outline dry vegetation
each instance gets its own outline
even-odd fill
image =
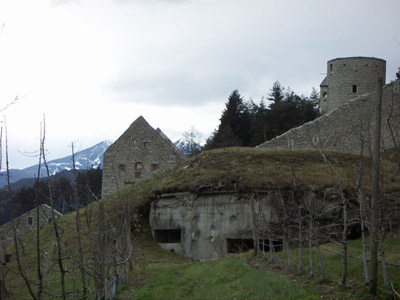
[[[331,168],[325,163],[321,154],[318,150],[289,150],[279,149],[275,150],[256,148],[246,148],[232,147],[203,152],[170,171],[150,179],[144,185],[151,183],[154,189],[164,193],[187,191],[195,192],[204,189],[229,190],[249,191],[254,190],[282,189],[292,187],[320,190],[338,185],[337,179]],[[335,151],[324,151],[325,155],[340,175],[344,188],[355,188],[360,174],[360,160],[364,163],[364,181],[365,191],[369,190],[370,181],[369,170],[370,159],[366,157],[361,159],[359,154],[348,153]],[[398,166],[385,158],[382,162],[385,181],[385,192],[400,191],[400,183]]]

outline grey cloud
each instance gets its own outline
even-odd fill
[[[178,74],[162,77],[152,77],[142,78],[123,76],[119,80],[109,83],[105,88],[110,92],[119,100],[126,101],[152,103],[157,105],[180,106],[200,106],[206,103],[216,101],[225,101],[230,92],[241,87],[245,86],[248,79],[242,74],[233,73],[229,74],[213,75],[211,69],[208,78],[196,78],[188,74]]]

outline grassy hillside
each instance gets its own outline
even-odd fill
[[[308,249],[304,249],[303,270],[298,271],[298,249],[291,249],[290,254],[290,266],[287,253],[278,252],[279,268],[274,260],[270,260],[267,253],[266,257],[255,258],[253,251],[242,254],[235,254],[225,259],[204,263],[197,262],[162,250],[153,242],[144,237],[136,239],[138,246],[136,267],[131,274],[130,284],[119,295],[118,300],[140,299],[274,299],[369,299],[367,290],[363,285],[362,261],[354,258],[349,258],[349,270],[347,287],[343,287],[338,284],[340,277],[341,256],[330,251],[340,251],[336,244],[325,244],[322,249],[323,259],[327,275],[322,277],[317,252],[313,249],[315,275],[310,277]],[[397,234],[394,239],[387,242],[387,262],[399,262],[400,238]],[[400,290],[400,267],[389,267],[389,279],[396,290]],[[361,243],[359,239],[349,242],[349,256],[354,257],[361,257]],[[385,292],[382,287],[382,277],[379,284],[379,296],[372,299],[394,299],[392,293]]]
[[[368,158],[361,159],[357,154],[334,152],[324,153],[335,169],[335,172],[324,161],[321,154],[315,150],[276,150],[245,148],[228,148],[204,152],[172,170],[141,181],[118,195],[93,203],[79,211],[79,223],[81,231],[81,242],[88,279],[93,273],[93,262],[99,247],[97,242],[101,231],[107,250],[120,242],[120,236],[115,237],[114,232],[118,232],[122,220],[128,220],[133,230],[133,253],[130,263],[130,273],[135,281],[129,283],[143,288],[134,295],[139,299],[156,299],[163,291],[151,294],[165,283],[165,294],[177,299],[201,298],[206,295],[211,299],[218,299],[226,295],[226,299],[268,299],[249,292],[258,281],[260,294],[266,288],[263,284],[271,284],[270,290],[274,290],[273,285],[285,286],[283,294],[275,294],[277,299],[296,299],[289,291],[293,288],[299,297],[314,297],[313,294],[296,285],[271,275],[270,271],[254,270],[237,258],[203,264],[168,254],[168,259],[153,243],[148,250],[159,254],[143,255],[142,244],[147,245],[146,240],[137,240],[134,236],[142,234],[146,225],[145,218],[154,192],[165,193],[182,191],[225,190],[249,191],[295,187],[322,190],[337,185],[336,171],[340,175],[344,188],[354,189],[359,175],[360,160],[364,163],[363,174],[364,189],[368,194],[369,182]],[[81,297],[82,284],[80,279],[79,258],[79,246],[76,228],[76,212],[63,216],[58,225],[61,237],[61,248],[64,266],[67,270],[66,277],[66,288],[69,292],[68,297]],[[57,299],[60,294],[60,272],[57,262],[57,253],[55,245],[54,227],[49,223],[40,232],[40,254],[44,288],[42,299]],[[37,273],[36,234],[32,233],[19,242],[23,269],[36,292],[38,280]],[[15,253],[12,262],[7,265],[6,287],[9,292],[9,299],[31,299],[18,272]],[[400,191],[400,184],[397,165],[388,159],[384,159],[382,165],[385,171],[385,188],[387,192]],[[94,283],[92,278],[88,284],[92,298],[94,293]],[[212,287],[214,294],[205,294],[204,288]],[[238,294],[229,294],[230,289]],[[222,294],[216,291],[220,286]],[[143,276],[143,281],[136,281]]]
[[[286,188],[295,186],[320,190],[337,185],[337,177],[331,167],[325,162],[321,153],[316,150],[290,150],[284,149],[274,150],[258,148],[245,148],[233,147],[213,150],[204,152],[188,160],[173,170],[151,179],[151,184],[163,193],[182,191],[197,191],[201,189],[237,190],[244,191],[248,190]],[[340,176],[344,188],[354,188],[360,173],[360,165],[362,164],[364,189],[369,190],[370,178],[369,173],[370,161],[368,157],[361,158],[359,154],[334,151],[325,151],[324,155]],[[398,165],[390,161],[388,154],[382,162],[384,173],[386,191],[398,191],[400,187]]]
[[[247,261],[248,257],[252,257],[252,253],[234,256],[221,260],[203,263],[183,258],[177,255],[161,250],[156,244],[145,239],[140,239],[142,250],[138,255],[141,266],[133,272],[132,281],[138,283],[130,286],[117,297],[122,300],[135,299],[178,299],[219,299],[293,299],[319,299],[319,294],[312,291],[267,269],[253,268]],[[138,289],[132,288],[133,285]]]

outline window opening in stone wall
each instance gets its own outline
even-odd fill
[[[227,239],[227,252],[230,253],[237,253],[246,252],[252,249],[254,249],[254,240],[252,239],[229,238],[227,238]]]
[[[28,216],[27,223],[28,221],[28,225],[34,225],[34,217],[30,216]]]
[[[142,162],[136,162],[134,166],[135,171],[139,171],[143,170],[143,166]]]
[[[352,91],[353,93],[357,93],[358,91],[358,86],[356,85],[352,85]]]
[[[122,164],[119,164],[118,167],[119,171],[124,172],[126,171],[126,165]]]
[[[313,145],[317,145],[319,141],[319,136],[318,135],[314,135],[313,140],[312,138]]]
[[[333,69],[333,64],[331,62],[330,67],[330,71],[334,70]]]
[[[154,230],[154,237],[157,242],[162,243],[180,243],[181,241],[181,229],[156,229],[158,230]]]
[[[289,141],[288,139],[288,148],[291,149],[294,147],[294,142],[291,138]]]
[[[143,144],[144,149],[148,149],[149,143],[150,142],[145,141]]]
[[[150,165],[150,169],[153,173],[154,172],[159,169],[159,165],[156,163],[154,163]]]
[[[327,99],[327,92],[324,92],[323,95],[324,101],[328,100]]]

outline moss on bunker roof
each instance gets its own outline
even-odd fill
[[[360,176],[360,166],[362,166],[362,182],[366,193],[368,193],[370,184],[370,157],[361,158],[360,154],[335,151],[327,151],[321,152],[317,150],[297,150],[231,147],[202,152],[171,170],[156,175],[137,184],[138,190],[145,190],[145,187],[151,188],[153,193],[156,189],[160,193],[197,192],[206,190],[213,191],[217,190],[226,191],[258,191],[275,189],[302,188],[321,190],[338,186],[338,173],[343,189],[356,188],[357,180]],[[385,175],[384,182],[386,192],[400,191],[400,183],[397,164],[391,162],[387,159],[383,159],[381,164]],[[324,159],[324,155],[331,165],[331,167]]]

